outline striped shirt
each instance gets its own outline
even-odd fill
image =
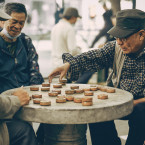
[[[67,77],[73,81],[77,80],[79,76],[80,72],[89,71],[97,71],[106,67],[108,67],[113,68],[113,64],[115,52],[115,47],[116,41],[112,41],[112,42],[107,43],[103,48],[89,51],[80,55],[78,55],[74,57],[71,55],[67,53],[63,54],[62,59],[63,57],[64,62],[69,62],[71,66],[67,75]],[[136,99],[144,97],[145,97],[145,47],[137,57],[135,54],[124,54],[125,56],[125,58],[122,70],[119,84],[118,88],[128,91],[133,94],[135,100]]]

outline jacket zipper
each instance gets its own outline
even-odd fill
[[[15,69],[16,67],[16,66],[18,63],[16,56],[14,59],[15,65]],[[15,78],[17,85],[18,86],[19,86],[16,75],[15,76],[15,71],[13,70]]]
[[[18,61],[17,62],[17,58],[15,58],[15,65],[17,65]]]

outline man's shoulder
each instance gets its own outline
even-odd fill
[[[23,39],[31,39],[29,36],[24,33],[21,33],[20,38]]]
[[[32,42],[31,38],[27,35],[25,33],[21,33],[20,38],[27,52],[28,55],[29,47],[30,45],[31,47]]]
[[[115,48],[116,44],[116,40],[112,40],[114,41],[108,41],[105,45],[105,47],[110,48]]]
[[[69,29],[73,29],[72,25],[68,22],[64,20],[60,20],[60,22],[59,22],[54,26],[52,30],[64,30],[65,31]]]

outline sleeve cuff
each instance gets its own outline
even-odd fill
[[[80,73],[79,68],[79,64],[76,58],[72,56],[72,55],[68,53],[65,53],[62,55],[63,63],[69,62],[67,63],[70,63],[70,68],[67,74],[67,79],[71,80],[72,81],[76,81],[79,77],[79,71]]]

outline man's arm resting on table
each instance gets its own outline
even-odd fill
[[[15,113],[19,110],[20,107],[25,105],[29,103],[30,98],[28,93],[22,88],[20,88],[16,89],[11,96],[0,95],[0,119],[9,119],[13,117]]]
[[[0,108],[0,119],[6,119],[14,117],[13,116],[18,110],[21,106],[20,102],[17,96],[12,96],[6,97],[8,96],[2,96],[1,94],[0,99],[0,105],[1,103]]]
[[[145,102],[145,97],[143,98],[141,98],[133,101],[134,105],[134,106],[140,103]]]

